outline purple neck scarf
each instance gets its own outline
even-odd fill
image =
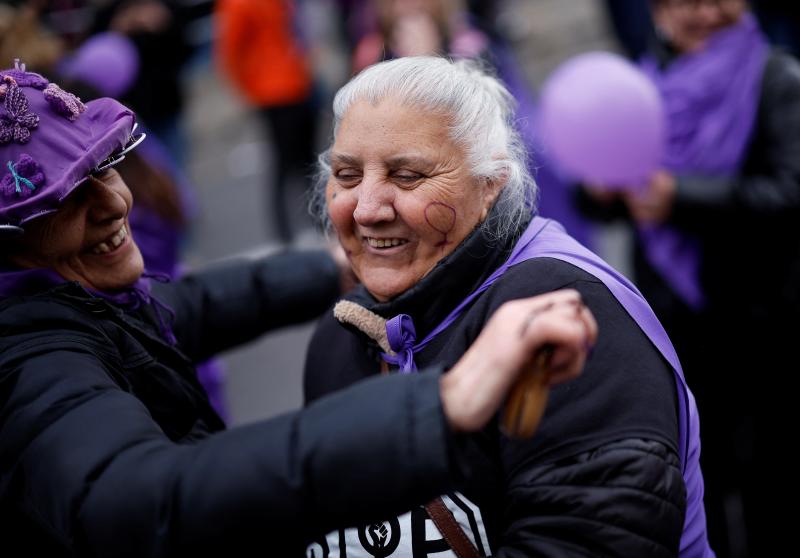
[[[665,153],[662,162],[664,168],[677,175],[732,176],[740,169],[755,122],[763,71],[769,47],[753,15],[747,12],[738,23],[715,34],[700,51],[679,56],[662,69],[653,57],[647,56],[641,60],[640,67],[654,82],[660,93],[664,104],[668,129]],[[640,232],[646,258],[685,303],[695,310],[702,308],[705,298],[699,282],[700,247],[695,239],[670,226],[641,227]]]
[[[154,309],[159,322],[159,328],[162,334],[169,343],[173,345],[177,342],[168,321],[162,316],[162,310],[172,315],[172,310],[151,296],[150,278],[160,281],[169,280],[165,275],[145,273],[128,288],[113,292],[108,292],[85,289],[90,294],[107,300],[127,310],[135,310],[144,305],[152,305]],[[26,295],[32,295],[68,282],[52,269],[46,268],[24,269],[12,268],[0,269],[0,300],[13,296]]]
[[[433,331],[417,344],[411,316],[401,314],[387,321],[386,327],[389,343],[396,355],[382,355],[387,362],[398,365],[403,373],[416,371],[413,355],[421,350],[434,338],[452,324],[471,302],[487,289],[511,267],[526,260],[538,257],[550,257],[570,263],[601,280],[625,309],[672,367],[675,375],[678,392],[679,412],[679,451],[687,493],[687,508],[680,546],[681,558],[715,556],[708,545],[703,500],[703,479],[699,464],[700,445],[699,432],[699,421],[695,400],[685,381],[678,357],[665,331],[645,300],[633,284],[597,256],[569,236],[557,222],[535,216],[513,250],[508,260],[502,265],[479,287],[463,301]]]

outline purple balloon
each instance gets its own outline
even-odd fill
[[[125,36],[114,32],[104,32],[91,37],[81,45],[78,49],[64,64],[61,72],[67,77],[80,80],[95,88],[98,92],[105,96],[118,97],[126,93],[136,79],[139,69],[139,54],[133,42]]]
[[[621,56],[604,52],[591,52],[571,58],[554,71],[544,84],[541,95],[540,129],[549,154],[563,171],[578,180],[608,189],[635,189],[644,186],[653,172],[658,169],[664,149],[665,118],[660,96],[654,84],[637,68]]]

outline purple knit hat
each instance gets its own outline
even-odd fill
[[[134,137],[135,114],[112,98],[102,98],[83,104],[79,99],[38,74],[25,71],[25,66],[16,61],[14,69],[0,70],[0,237],[23,233],[22,225],[29,220],[56,211],[65,198],[90,175],[114,164],[143,139],[143,134]]]

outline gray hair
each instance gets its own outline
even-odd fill
[[[520,223],[535,207],[537,188],[527,166],[526,151],[513,123],[516,102],[503,84],[474,60],[453,61],[440,57],[419,56],[394,59],[370,66],[353,78],[337,92],[333,102],[333,142],[343,117],[356,102],[363,100],[375,104],[388,97],[424,110],[447,115],[451,120],[449,134],[452,140],[464,149],[473,177],[494,181],[505,180],[505,184],[495,204],[495,208],[482,226],[491,235],[503,238],[516,231]],[[309,209],[327,231],[331,227],[325,202],[325,189],[330,173],[330,147],[319,156],[314,190]]]

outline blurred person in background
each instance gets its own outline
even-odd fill
[[[40,71],[51,71],[63,55],[65,51],[65,44],[60,38],[43,24],[41,18],[46,2],[39,0],[17,1],[0,4],[0,60],[3,64],[17,57],[23,57],[29,61],[29,68]]]
[[[190,4],[173,0],[109,0],[92,7],[93,15],[88,35],[111,31],[127,36],[136,47],[141,63],[135,82],[120,99],[136,111],[141,121],[159,137],[177,163],[183,168],[187,160],[188,142],[183,123],[183,112],[185,105],[183,70],[193,51],[193,47],[186,37]]]
[[[229,79],[236,89],[257,112],[271,138],[273,171],[265,187],[272,210],[266,215],[267,221],[273,225],[281,242],[290,243],[294,239],[297,225],[292,208],[298,205],[292,202],[308,193],[315,152],[315,139],[317,123],[317,106],[313,94],[313,79],[299,33],[300,22],[296,18],[294,2],[283,0],[218,0],[215,5],[216,30],[215,57],[221,73]],[[301,196],[292,195],[299,191]]]
[[[772,556],[787,543],[788,529],[777,506],[782,499],[794,500],[793,475],[784,469],[782,454],[790,433],[783,413],[794,404],[784,383],[797,367],[796,340],[800,306],[800,63],[781,49],[771,48],[744,0],[654,0],[650,3],[658,36],[640,64],[661,93],[667,116],[667,144],[662,166],[641,191],[619,195],[585,189],[580,198],[586,212],[602,219],[625,215],[637,225],[635,265],[637,283],[674,340],[703,418],[703,464],[706,475],[706,497],[711,541],[721,556]]]

